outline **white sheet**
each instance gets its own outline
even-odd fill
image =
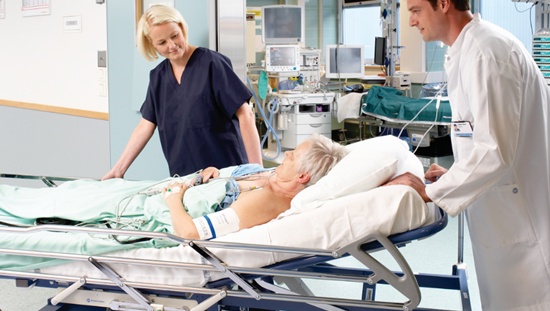
[[[362,93],[350,93],[342,97],[337,100],[337,118],[339,123],[345,120],[345,119],[358,118],[360,114],[360,105],[361,99],[364,94]]]
[[[316,209],[293,215],[219,238],[218,241],[230,241],[234,242],[324,249],[333,250],[367,234],[372,230],[377,230],[386,235],[408,231],[430,222],[428,208],[413,189],[405,186],[378,187],[369,191],[340,198],[326,203]],[[204,273],[202,271],[119,264],[109,264],[113,269],[128,281],[162,284],[180,286],[202,286],[209,281],[224,278],[220,272]],[[261,267],[298,256],[294,254],[271,253],[221,249],[210,249],[229,266]],[[125,257],[194,263],[206,263],[190,247],[180,247],[157,249],[141,249],[111,253],[106,255],[116,257]],[[41,273],[101,278],[107,278],[88,262],[73,262],[62,265],[41,269]]]

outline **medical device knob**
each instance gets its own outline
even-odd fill
[[[373,274],[371,276],[370,275],[366,281],[369,285],[373,285],[374,284],[374,280],[372,279],[376,276]]]

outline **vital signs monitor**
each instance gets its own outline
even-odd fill
[[[300,69],[300,47],[297,45],[270,45],[266,47],[266,72],[291,73],[298,73]]]
[[[305,16],[302,7],[295,5],[274,5],[270,6],[262,6],[262,42],[269,44],[287,44],[304,42],[305,34]]]
[[[361,78],[365,76],[364,71],[364,46],[360,45],[326,45],[325,56],[325,62],[326,68],[325,77],[330,79],[345,78]]]

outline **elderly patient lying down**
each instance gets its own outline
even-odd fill
[[[147,196],[134,194],[145,190],[151,186],[151,181],[132,182],[119,179],[102,182],[85,180],[64,183],[61,187],[34,189],[0,185],[0,222],[19,225],[33,225],[37,219],[53,220],[58,219],[68,220],[79,226],[107,227],[174,233],[184,238],[195,239],[210,239],[268,222],[289,208],[292,198],[302,190],[316,182],[347,154],[347,149],[322,136],[314,136],[291,151],[287,151],[285,161],[274,170],[267,170],[258,165],[246,165],[221,169],[208,168],[200,173],[204,184],[192,187],[185,186],[195,175],[183,178],[184,182],[168,183],[162,195]],[[134,243],[131,238],[69,233],[40,232],[35,234],[0,234],[0,245],[4,248],[11,248],[85,254],[98,254],[132,248],[174,246],[174,242],[162,240],[153,240]],[[58,260],[0,255],[0,268],[31,269],[57,264]]]
[[[183,197],[189,186],[185,183],[172,183],[163,192],[172,217],[172,222],[175,234],[181,237],[191,239],[210,239],[247,228],[266,223],[290,208],[292,199],[302,190],[315,183],[322,177],[347,154],[346,148],[323,136],[316,135],[300,144],[294,151],[287,151],[285,161],[274,170],[266,170],[257,165],[245,165],[236,169],[247,173],[232,174],[241,177],[232,177],[228,179],[226,197],[225,201],[230,200],[231,206],[213,214],[193,219],[184,208]],[[218,178],[218,169],[210,167],[200,173],[204,181],[209,181],[211,177]]]

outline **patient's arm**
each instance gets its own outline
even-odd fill
[[[180,184],[176,182],[164,189],[163,194],[170,211],[174,232],[178,236],[187,239],[194,239],[198,240],[200,238],[198,232],[194,223],[190,215],[186,211],[184,207],[182,202],[185,191],[189,188],[184,184]],[[168,188],[172,190],[170,195],[166,198],[166,193],[168,192]],[[179,192],[175,192],[174,190],[177,186],[181,189]]]
[[[238,199],[229,207],[234,210],[237,215],[239,224],[238,230],[249,228],[266,223],[275,218],[281,213],[290,208],[290,203],[291,197],[288,197],[275,195],[271,188],[268,186],[260,190],[246,191],[240,194]],[[171,214],[174,231],[177,236],[187,239],[200,239],[200,235],[194,222],[190,215],[186,212],[182,202],[184,194],[188,187],[183,184],[175,183],[167,187],[170,188],[181,187],[181,192],[170,191],[174,193],[165,198]],[[167,193],[167,188],[165,188],[164,194]],[[216,235],[218,238],[223,235]]]

